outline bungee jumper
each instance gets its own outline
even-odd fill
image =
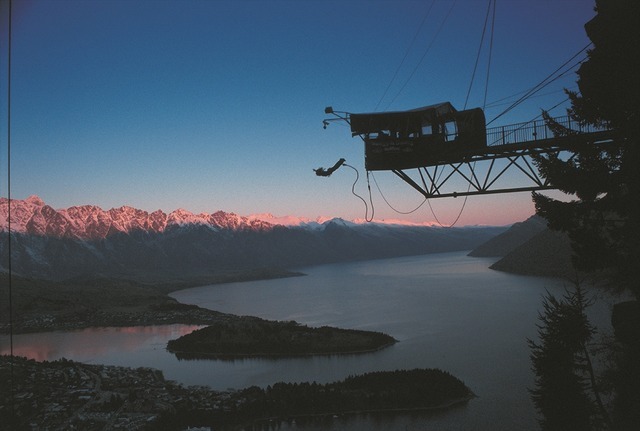
[[[321,176],[326,177],[330,176],[331,174],[339,168],[345,163],[345,159],[344,158],[340,158],[332,167],[325,169],[321,167],[317,168],[318,169],[313,169],[317,176]]]

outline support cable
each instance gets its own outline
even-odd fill
[[[427,47],[419,61],[414,68],[409,76],[393,98],[386,106],[385,110],[388,110],[389,108],[411,80],[424,59],[438,37],[449,17],[457,2],[457,0],[453,0],[452,4],[436,32],[436,33]]]
[[[564,71],[557,76],[554,76],[577,57],[589,48],[593,43],[589,43],[583,48],[575,54],[568,60],[550,74],[539,83],[533,87],[506,109],[486,124],[489,125],[504,115],[534,94],[570,71],[579,64],[581,64],[586,58],[580,60]]]
[[[490,10],[493,2],[493,11],[491,25],[489,49],[485,87],[483,105],[483,111],[485,110],[490,72],[490,67],[492,55],[495,24],[495,11],[496,7],[495,0],[489,0],[482,34],[475,65],[466,99],[465,102],[464,109],[466,109],[467,103],[472,86],[481,52],[488,20]],[[428,202],[429,207],[437,223],[442,227],[446,227],[450,228],[455,226],[460,219],[463,213],[467,203],[471,186],[471,182],[468,182],[468,188],[463,201],[462,205],[458,214],[454,221],[448,226],[443,225],[439,220],[430,202]],[[474,170],[476,162],[474,162],[471,168],[472,175],[475,175]]]
[[[12,269],[11,226],[12,219],[11,202],[11,68],[12,24],[12,0],[8,1],[8,34],[7,41],[8,45],[7,52],[8,57],[7,62],[7,195],[8,199],[7,218],[7,225],[8,277],[9,327],[10,349],[10,380],[12,419],[15,419],[15,385],[14,380],[15,376],[14,365],[13,314]]]
[[[493,2],[493,13],[492,17],[490,37],[489,46],[489,53],[487,65],[487,70],[486,74],[485,87],[483,102],[483,112],[486,108],[486,104],[488,91],[490,72],[490,68],[492,60],[493,43],[494,37],[495,21],[496,5],[495,0]]]
[[[481,54],[487,27],[487,24],[491,8],[491,0],[489,0],[484,22],[483,29],[477,54],[472,74],[470,82],[466,96],[464,105],[462,110],[466,110],[473,84],[477,70],[477,68]]]
[[[391,86],[395,80],[408,55],[412,48],[416,40],[434,5],[436,0],[432,0],[432,2],[422,20],[400,63],[396,69],[392,77],[383,94],[376,105],[373,111],[376,112],[378,108],[386,96]]]

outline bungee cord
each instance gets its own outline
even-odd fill
[[[370,219],[368,215],[369,207],[365,199],[356,193],[355,187],[359,179],[359,174],[358,170],[354,167],[346,163],[342,165],[350,168],[354,170],[356,174],[356,178],[352,185],[351,190],[353,195],[360,199],[363,203],[365,207],[365,221],[369,222],[373,221],[375,210],[372,199],[370,183],[369,182],[369,171],[367,171],[367,184],[369,196],[369,200],[371,205],[371,215]]]

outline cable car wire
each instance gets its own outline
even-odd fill
[[[478,50],[470,82],[464,103],[463,110],[467,108],[469,98],[477,70],[478,63],[481,56],[482,48],[484,43],[484,39],[486,32],[488,19],[490,14],[492,1],[489,0],[488,5],[487,11],[485,17],[482,33]]]
[[[493,38],[495,26],[495,0],[489,0],[484,22],[481,38],[465,103],[464,110],[466,108],[470,92],[471,92],[483,46],[489,17],[493,3],[493,11],[490,34],[489,53],[485,86],[483,108],[486,102],[490,71],[490,67],[493,45]],[[468,195],[465,195],[463,204],[454,222],[447,226],[441,223],[427,197],[414,209],[406,212],[399,210],[392,206],[385,196],[372,173],[372,175],[375,185],[386,204],[397,213],[406,215],[415,212],[427,202],[434,218],[441,227],[453,227],[459,221],[467,203]],[[398,92],[387,106],[387,109],[395,100],[411,79],[429,51],[431,47],[437,38],[455,5],[455,0],[440,25],[434,37],[423,54],[420,60],[408,78]],[[367,181],[370,195],[369,171],[367,171]],[[391,84],[390,83],[380,101],[384,98],[388,89]],[[406,58],[406,54],[402,61]],[[373,208],[372,200],[371,204]]]
[[[402,92],[406,86],[411,80],[428,53],[441,32],[456,4],[458,0],[454,0],[450,8],[449,9],[431,41],[425,50],[419,61],[414,68],[404,83],[390,102],[386,105],[385,110],[388,110],[393,103]]]
[[[434,5],[436,0],[432,0],[432,2],[422,20],[419,26],[402,59],[400,63],[396,69],[392,77],[383,94],[374,108],[375,113],[382,102],[386,96],[391,86],[395,80],[408,55],[412,48],[416,40]]]
[[[589,48],[593,43],[589,43],[540,82],[529,90],[511,105],[487,123],[487,126],[491,124],[499,118],[507,113],[534,94],[551,83],[570,72],[577,66],[586,60],[587,56],[581,59],[558,75],[554,77],[557,73],[563,69],[577,57]]]
[[[489,0],[482,34],[475,65],[465,103],[464,108],[465,110],[475,75],[483,44],[485,32],[486,32],[488,19],[492,4],[493,4],[493,10],[490,35],[489,50],[485,83],[485,87],[483,105],[483,111],[485,110],[489,79],[490,75],[490,67],[492,55],[495,24],[495,20],[496,0]],[[466,194],[464,198],[463,203],[457,216],[453,222],[447,226],[443,225],[439,220],[430,202],[428,204],[433,216],[438,224],[442,227],[446,227],[450,228],[455,226],[461,217],[467,204],[469,195]],[[467,193],[471,190],[471,182],[468,185]],[[474,160],[472,171],[476,163]],[[443,171],[441,171],[439,178],[441,177]]]

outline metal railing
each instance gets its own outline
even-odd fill
[[[556,137],[543,118],[533,121],[489,128],[486,129],[487,139],[487,145],[492,146],[523,143],[549,139]],[[582,124],[568,116],[552,118],[557,124],[567,129],[568,134],[579,134],[599,132],[607,130],[587,124]]]

